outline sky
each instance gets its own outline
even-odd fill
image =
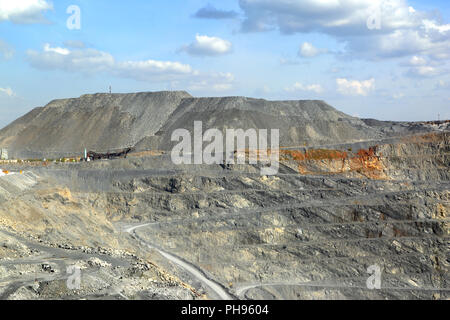
[[[0,128],[38,106],[44,106],[53,99],[77,97],[87,93],[108,92],[110,85],[113,93],[170,90],[184,90],[195,96],[245,96],[275,100],[319,99],[350,115],[385,120],[414,121],[450,119],[450,3],[446,0],[180,0],[163,1],[141,0],[118,1],[98,0],[0,0]]]

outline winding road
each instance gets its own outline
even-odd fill
[[[181,268],[189,273],[211,290],[214,296],[216,296],[221,300],[233,300],[233,297],[219,284],[207,278],[201,270],[177,257],[157,247],[142,240],[135,232],[136,230],[158,223],[148,223],[144,224],[127,228],[124,231],[130,234],[136,238],[140,242],[144,245],[151,249],[158,251],[163,257],[172,262]]]

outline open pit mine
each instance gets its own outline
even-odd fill
[[[242,97],[196,98],[185,92],[147,92],[128,94],[92,94],[73,99],[56,100],[37,108],[0,130],[0,147],[2,151],[0,182],[0,299],[47,300],[51,299],[186,300],[230,299],[450,299],[449,252],[450,164],[449,121],[407,123],[355,118],[338,111],[323,101],[270,101]],[[228,129],[279,130],[278,171],[271,175],[262,175],[262,163],[173,164],[171,152],[178,142],[171,139],[174,130],[183,129],[195,136],[195,121],[202,122],[204,131],[211,129],[224,133]],[[246,156],[255,150],[245,149]]]

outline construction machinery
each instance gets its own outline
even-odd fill
[[[134,149],[132,148],[128,148],[117,151],[115,151],[104,153],[100,153],[92,151],[87,152],[85,160],[87,161],[104,160],[122,158],[126,158],[129,153]]]

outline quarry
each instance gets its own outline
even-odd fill
[[[411,299],[446,300],[450,298],[449,272],[450,144],[450,121],[398,122],[352,117],[319,100],[273,101],[242,97],[196,98],[184,91],[166,91],[123,94],[88,94],[77,98],[56,100],[35,109],[0,130],[0,148],[6,152],[9,160],[0,160],[0,202],[0,300],[102,299],[113,300],[259,300]],[[192,138],[196,135],[195,121],[203,123],[203,131],[214,130],[224,138],[229,129],[279,131],[279,146],[272,145],[269,133],[266,148],[234,148],[231,161],[173,163],[172,152],[180,142],[171,135],[181,129]],[[263,162],[236,161],[238,153],[247,160],[265,153],[277,155],[277,172],[268,175]],[[379,289],[368,286],[368,280],[377,266],[381,272]],[[201,151],[213,141],[202,138]],[[227,159],[228,151],[217,159]]]

